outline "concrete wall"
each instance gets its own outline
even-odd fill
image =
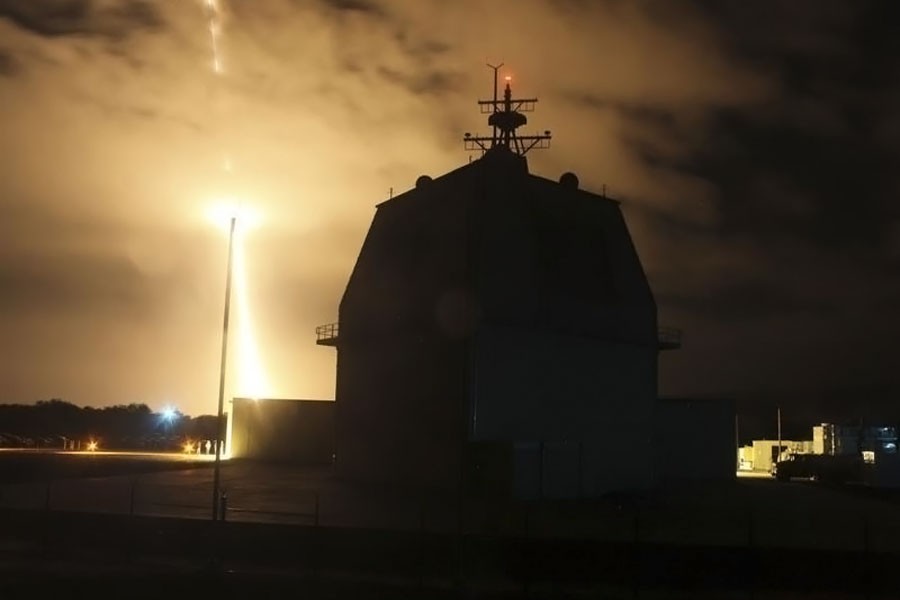
[[[472,212],[473,279],[480,316],[472,347],[469,405],[470,438],[477,441],[500,440],[518,444],[517,470],[539,469],[544,477],[544,495],[565,497],[576,492],[589,497],[618,489],[646,488],[652,483],[652,414],[657,392],[657,331],[655,303],[617,202],[509,168],[510,176],[487,179]],[[524,450],[538,443],[543,449],[543,457],[528,459],[534,453]]]
[[[825,454],[827,450],[825,443],[825,427],[822,425],[813,426],[813,454]]]
[[[689,480],[726,480],[735,478],[735,462],[736,442],[735,438],[734,405],[732,401],[717,399],[683,399],[665,398],[658,401],[655,408],[655,475],[660,484]]]
[[[460,461],[465,433],[466,341],[474,325],[473,293],[467,279],[466,207],[472,199],[458,191],[470,186],[475,172],[465,167],[442,178],[442,182],[428,182],[379,205],[341,301],[339,313],[340,336],[337,348],[337,472],[352,479],[413,485],[457,486],[461,478]]]
[[[430,343],[421,336],[410,335],[368,343],[359,342],[338,354],[337,423],[337,469],[343,476],[357,480],[414,485],[456,487],[460,477],[459,463],[464,435],[463,403],[465,380],[465,353],[460,345]]]
[[[864,481],[867,485],[874,487],[887,488],[900,488],[900,455],[894,454],[876,454],[874,463],[864,465],[863,473]]]
[[[470,442],[541,443],[563,448],[578,442],[586,494],[650,485],[652,478],[652,417],[656,391],[657,335],[655,302],[616,202],[529,174],[523,158],[496,152],[379,205],[340,305],[336,395],[337,409],[338,470],[348,477],[431,485],[455,485],[465,478],[466,466],[460,464]],[[553,489],[568,489],[569,454],[554,451],[547,459]]]
[[[305,464],[331,464],[334,448],[334,430],[335,402],[329,401],[269,399],[258,400],[234,398],[231,414],[234,418],[231,428],[231,457],[236,458],[245,458]]]
[[[753,440],[753,471],[771,471],[774,461],[773,457],[777,456],[778,440]],[[781,440],[781,444],[782,452],[801,454],[814,454],[815,444],[814,440]]]
[[[540,335],[516,329],[484,328],[477,335],[476,371],[470,416],[471,438],[477,441],[504,440],[511,442],[543,442],[546,448],[582,443],[582,491],[584,495],[598,495],[614,489],[644,488],[652,483],[652,440],[653,402],[656,392],[656,350],[629,344],[619,344],[570,336],[547,334]],[[554,458],[551,463],[564,470],[576,465],[566,465]],[[555,476],[545,472],[549,480]]]

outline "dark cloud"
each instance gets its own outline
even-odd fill
[[[75,256],[69,254],[60,256],[22,257],[14,263],[0,264],[0,289],[4,290],[0,302],[1,309],[15,312],[21,315],[33,312],[39,314],[49,312],[57,315],[114,312],[139,314],[158,307],[158,300],[152,292],[154,288],[133,264],[121,259],[99,256]]]
[[[0,17],[5,17],[20,27],[39,35],[49,37],[76,35],[95,36],[116,39],[124,37],[135,30],[160,28],[163,23],[161,15],[152,3],[142,0],[128,0],[110,7],[101,5],[95,0],[0,0]]]
[[[10,51],[0,48],[0,76],[10,77],[14,75],[18,72],[19,68],[18,64],[14,56]]]
[[[834,1],[786,2],[696,2],[712,24],[732,64],[751,65],[776,83],[773,94],[746,106],[712,107],[697,116],[670,102],[651,97],[631,101],[570,89],[568,101],[615,117],[615,137],[649,170],[680,173],[708,183],[714,193],[713,218],[697,221],[686,211],[643,209],[648,230],[644,237],[667,249],[659,254],[669,260],[647,265],[659,292],[660,309],[727,319],[803,313],[825,319],[846,300],[838,290],[861,284],[847,273],[874,269],[864,288],[876,306],[890,301],[890,269],[896,267],[900,213],[896,200],[900,178],[894,166],[900,162],[900,144],[896,144],[900,110],[900,38],[896,33],[898,9],[890,3]],[[688,265],[706,263],[705,257],[748,239],[754,243],[741,249],[740,262],[734,266],[744,282],[722,281],[723,272]],[[706,269],[706,273],[683,277],[685,271]],[[835,262],[831,277],[821,263]],[[702,200],[687,198],[688,205]]]
[[[900,157],[898,151],[875,146],[866,132],[856,129],[838,137],[813,135],[780,121],[760,122],[756,117],[731,113],[716,118],[710,146],[697,149],[697,155],[690,166],[693,172],[714,182],[723,194],[721,226],[726,233],[800,237],[814,244],[831,248],[876,249],[887,237],[890,224],[884,216],[893,210],[897,176],[892,167]],[[781,194],[767,183],[778,180],[788,193]]]
[[[329,8],[344,12],[353,13],[361,13],[366,15],[384,17],[385,13],[383,9],[378,3],[365,0],[321,0],[324,5]]]
[[[438,57],[446,54],[452,50],[452,46],[448,43],[442,41],[431,39],[421,39],[411,35],[409,31],[401,29],[394,34],[394,38],[408,55],[415,59],[424,61]]]
[[[625,102],[615,98],[603,98],[591,93],[587,93],[583,91],[571,90],[563,94],[564,98],[576,105],[582,105],[599,110],[612,111],[633,120],[650,122],[657,125],[665,127],[671,126],[674,121],[674,109],[664,107]]]
[[[445,71],[431,71],[407,73],[385,66],[380,66],[377,73],[390,83],[401,86],[410,92],[417,95],[422,94],[436,96],[459,90],[463,85],[465,79],[461,74]]]
[[[103,402],[150,380],[163,343],[188,372],[173,386],[203,391],[215,373],[225,245],[221,238],[198,241],[211,226],[199,220],[206,204],[223,197],[247,199],[267,220],[248,242],[252,305],[265,362],[280,361],[274,371],[284,395],[328,396],[333,382],[333,354],[311,344],[310,328],[333,317],[376,202],[409,187],[420,173],[439,175],[466,161],[458,136],[486,126],[473,100],[490,92],[485,62],[505,62],[518,92],[542,98],[532,124],[554,131],[553,149],[528,155],[532,172],[546,176],[575,170],[588,190],[608,189],[619,198],[658,301],[661,323],[686,329],[686,346],[663,357],[662,393],[731,395],[758,403],[796,385],[811,402],[831,389],[854,390],[853,381],[873,381],[872,403],[889,390],[891,345],[900,333],[890,319],[900,295],[894,272],[900,259],[900,179],[894,174],[900,146],[900,50],[892,4],[873,0],[659,0],[429,1],[373,0],[221,0],[223,75],[213,83],[206,15],[197,1],[0,0],[0,79],[4,100],[0,123],[10,159],[0,163],[0,278],[3,327],[20,333],[24,359],[0,372],[2,382],[19,377],[18,399],[31,399],[45,380],[75,391],[91,387],[81,373],[94,355],[93,344],[67,346],[57,363],[44,358],[57,339],[55,318],[70,320],[72,340],[91,340],[97,311],[112,314],[103,333],[111,340],[125,337],[121,328],[138,328],[155,341],[146,356],[134,356],[148,380],[103,376]],[[192,364],[203,348],[181,349],[186,340],[204,340],[211,358],[207,370]],[[129,371],[118,352],[104,358],[100,374]],[[236,166],[226,180],[220,171],[223,153]],[[163,26],[167,35],[122,36]],[[47,373],[16,375],[30,364]],[[25,67],[36,77],[10,77]],[[70,368],[72,380],[53,379]]]
[[[724,321],[737,320],[744,322],[770,318],[774,316],[787,317],[799,315],[823,317],[836,316],[841,312],[841,306],[837,301],[826,296],[804,296],[773,281],[737,281],[715,289],[700,291],[691,296],[681,296],[663,293],[656,294],[656,300],[670,309],[701,315],[706,319],[715,319]]]
[[[53,36],[84,32],[90,15],[90,0],[52,0],[48,1],[16,0],[0,0],[0,15],[9,19],[20,27],[45,36]]]

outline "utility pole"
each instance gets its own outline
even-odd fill
[[[778,452],[776,462],[780,459],[782,451],[782,429],[781,410],[779,405],[777,408],[777,425],[778,447]]]
[[[224,395],[227,354],[227,348],[230,308],[230,302],[232,282],[233,245],[237,216],[232,216],[230,222],[224,314],[223,322],[219,388],[218,399],[218,407],[216,425],[214,475],[212,497],[212,519],[216,521],[219,517],[220,472],[221,464],[221,437],[223,421]]]

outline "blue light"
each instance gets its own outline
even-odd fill
[[[161,415],[163,419],[168,422],[175,420],[178,416],[177,410],[172,407],[168,406],[163,408]]]

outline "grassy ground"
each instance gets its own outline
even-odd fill
[[[181,586],[209,585],[221,598],[236,598],[253,591],[271,597],[301,593],[307,597],[449,597],[462,589],[471,597],[498,598],[517,597],[602,598],[631,597],[737,598],[748,597],[837,598],[896,597],[894,570],[898,554],[814,549],[800,553],[788,548],[733,547],[504,537],[477,535],[427,534],[381,530],[237,523],[76,513],[0,511],[0,530],[5,544],[0,551],[0,597],[7,598],[26,590],[31,598],[56,585],[66,585],[70,590],[94,591],[86,597],[138,597],[152,597],[151,590],[176,598]]]
[[[182,586],[224,586],[215,596],[226,598],[257,588],[279,598],[285,589],[301,588],[317,597],[403,597],[425,591],[430,598],[458,592],[460,573],[471,595],[487,597],[631,597],[638,588],[641,598],[797,597],[834,598],[896,597],[892,566],[900,561],[896,541],[900,535],[900,507],[894,494],[858,488],[829,488],[810,483],[745,480],[586,501],[515,503],[471,499],[460,505],[455,495],[431,490],[401,490],[344,482],[328,470],[229,462],[222,471],[230,509],[227,523],[211,523],[211,472],[208,464],[98,457],[51,459],[31,482],[0,484],[0,583],[17,589],[38,583],[91,586],[134,576],[140,579],[159,568]],[[57,565],[38,579],[17,574],[41,571],[46,565]],[[155,585],[151,580],[135,592],[140,596]],[[55,475],[47,503],[47,474]]]
[[[104,453],[36,451],[20,451],[0,449],[0,485],[14,483],[55,481],[65,479],[127,475],[200,467],[210,465],[208,458],[191,455],[139,453]]]

